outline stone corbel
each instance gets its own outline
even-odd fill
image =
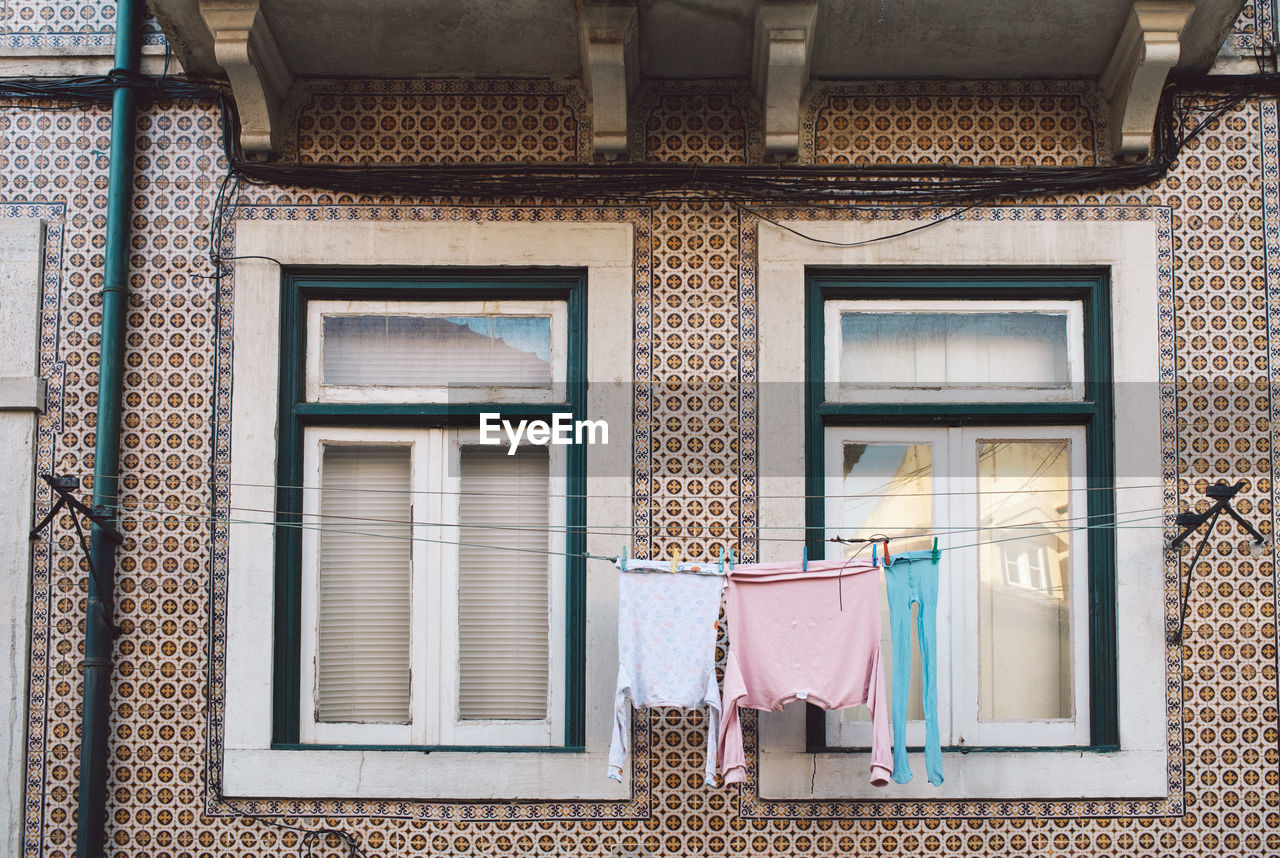
[[[627,151],[628,97],[634,93],[639,80],[637,29],[637,6],[632,2],[627,4],[587,5],[581,9],[579,21],[584,85],[591,108],[594,154],[613,160]]]
[[[1117,161],[1138,161],[1148,155],[1153,138],[1155,118],[1160,98],[1168,73],[1178,62],[1180,54],[1180,34],[1195,6],[1193,0],[1134,0],[1128,20],[1099,83],[1103,95],[1110,104],[1111,144]]]
[[[281,102],[292,84],[292,75],[281,55],[277,41],[260,9],[258,0],[199,0],[200,12],[213,36],[215,59],[227,74],[238,109],[241,126],[240,142],[246,153],[262,157],[279,148],[281,132]]]
[[[817,2],[765,3],[757,9],[752,74],[753,87],[764,108],[765,156],[777,160],[786,160],[794,157],[798,150],[802,99],[809,82],[812,44],[817,11]]]

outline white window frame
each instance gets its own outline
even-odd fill
[[[1087,746],[1090,742],[1089,584],[1088,531],[1082,528],[1088,521],[1086,440],[1084,426],[968,426],[950,431],[951,461],[959,465],[959,485],[949,497],[952,515],[967,528],[976,526],[980,511],[977,445],[984,440],[1068,440],[1070,445],[1068,509],[1063,518],[1067,520],[1072,584],[1070,597],[1073,698],[1073,717],[1068,719],[985,721],[980,717],[980,548],[972,544],[984,540],[984,534],[975,530],[954,539],[969,546],[946,554],[951,604],[960,606],[963,627],[957,638],[963,646],[952,648],[951,673],[954,698],[953,744],[960,746]]]
[[[463,720],[459,714],[459,644],[458,637],[460,458],[462,447],[480,446],[478,431],[440,428],[307,427],[304,431],[304,470],[302,558],[299,732],[303,744],[494,746],[551,747],[562,744],[564,731],[565,547],[565,505],[566,483],[563,447],[547,445],[551,478],[547,544],[549,555],[549,648],[547,716],[539,720]],[[406,723],[320,722],[317,718],[318,595],[317,591],[322,451],[325,446],[402,447],[410,448],[413,534],[411,586],[411,659],[410,720]]]
[[[907,402],[924,397],[937,402],[1042,402],[1083,399],[1084,389],[1083,328],[1083,309],[1081,301],[1032,299],[1024,300],[892,300],[832,299],[824,303],[824,329],[825,364],[830,376],[825,381],[825,399],[831,402]],[[1068,385],[1061,387],[1011,385],[1000,387],[949,386],[934,388],[907,385],[870,387],[859,383],[859,379],[841,378],[842,314],[851,311],[862,313],[907,313],[915,311],[942,314],[966,314],[1011,312],[1062,315],[1066,320]]]
[[[230,529],[227,570],[225,703],[222,713],[222,788],[225,796],[290,799],[405,799],[469,801],[541,798],[548,800],[622,800],[630,797],[630,785],[606,778],[617,662],[616,578],[587,566],[585,648],[585,749],[519,752],[280,748],[272,746],[273,683],[267,655],[272,651],[274,619],[274,491],[263,474],[276,474],[279,386],[282,264],[286,266],[436,267],[567,267],[586,271],[588,414],[609,414],[610,443],[587,447],[587,552],[602,555],[618,552],[609,527],[630,519],[632,413],[615,405],[633,383],[633,315],[617,309],[631,306],[634,281],[633,225],[628,223],[393,221],[372,217],[347,220],[242,220],[235,223],[234,302],[231,493],[236,522]]]
[[[342,403],[437,403],[456,402],[533,403],[560,402],[565,400],[567,371],[567,307],[564,301],[503,300],[485,301],[427,301],[318,300],[307,302],[306,396],[308,401]],[[475,387],[457,385],[417,386],[334,385],[322,383],[323,319],[333,316],[365,316],[369,315],[434,317],[477,316],[545,317],[550,319],[551,335],[550,369],[552,382],[548,385],[502,385]]]
[[[566,511],[567,479],[565,447],[547,444],[550,473],[547,546],[549,565],[549,645],[547,717],[538,721],[461,719],[458,703],[460,699],[459,636],[445,631],[459,629],[458,608],[460,554],[456,523],[443,532],[446,542],[438,546],[441,568],[451,573],[439,578],[439,588],[433,596],[441,607],[439,615],[441,666],[436,694],[443,700],[450,701],[448,709],[440,708],[441,745],[539,746],[548,747],[563,745],[565,695]],[[463,447],[480,446],[479,430],[454,430],[442,434],[442,459],[447,459],[440,499],[440,521],[455,523],[460,521],[460,458]],[[511,563],[519,563],[523,555],[511,553]]]
[[[1038,721],[983,721],[979,716],[980,672],[979,547],[974,544],[985,539],[977,529],[979,516],[977,444],[989,440],[1068,440],[1071,446],[1069,495],[1066,527],[1083,526],[1087,512],[1085,433],[1082,426],[973,426],[942,428],[915,426],[894,427],[830,425],[824,430],[827,538],[848,534],[839,526],[842,485],[840,467],[845,443],[930,445],[931,449],[933,497],[932,502],[933,529],[940,534],[941,562],[937,621],[938,719],[942,746],[984,747],[1089,745],[1088,565],[1086,530],[1072,530],[1064,534],[1070,541],[1073,685],[1073,718]],[[826,738],[830,747],[870,747],[871,724],[832,713],[826,718]],[[915,747],[924,745],[924,721],[907,721],[907,745]],[[917,664],[921,654],[913,649],[912,660]]]
[[[826,428],[824,432],[824,450],[827,472],[824,482],[826,537],[847,536],[848,532],[838,526],[841,519],[839,506],[844,501],[841,470],[844,444],[848,443],[930,445],[933,470],[932,516],[935,528],[941,528],[948,519],[947,502],[951,484],[945,476],[949,471],[948,457],[951,449],[945,428],[923,427],[838,426]],[[938,659],[938,717],[944,746],[950,743],[953,700],[958,699],[952,691],[950,678],[955,670],[950,662],[953,633],[951,627],[954,598],[946,587],[950,580],[944,571],[953,567],[948,556],[940,582],[937,621]],[[831,747],[869,748],[872,744],[871,723],[867,720],[846,718],[842,711],[829,713],[825,720],[827,744]],[[924,720],[908,720],[906,744],[913,747],[925,745]],[[889,624],[882,623],[882,648],[890,641]],[[913,664],[920,664],[920,652],[912,651]],[[864,559],[870,554],[865,548],[858,556]],[[887,615],[882,601],[882,617]],[[886,672],[886,690],[890,678]],[[881,577],[882,594],[885,580]]]
[[[796,443],[795,426],[804,416],[806,275],[809,268],[867,267],[900,272],[928,267],[1083,267],[1106,270],[1109,279],[1113,379],[1124,393],[1115,398],[1116,515],[1123,519],[1163,505],[1162,488],[1150,487],[1164,474],[1160,430],[1158,288],[1161,270],[1159,214],[1129,209],[1120,214],[1063,206],[1020,217],[1003,208],[938,222],[927,229],[904,235],[902,220],[787,220],[780,226],[762,222],[758,228],[758,277],[759,383],[767,401],[759,413],[760,526],[773,536],[804,539],[804,447]],[[1164,625],[1165,563],[1160,529],[1116,530],[1116,632],[1119,751],[1050,750],[943,753],[945,784],[934,788],[919,772],[909,784],[869,787],[866,755],[855,753],[811,753],[806,749],[805,709],[796,706],[760,715],[757,793],[764,799],[851,799],[926,800],[1104,798],[1165,798],[1169,795]],[[795,560],[788,543],[762,541],[762,561]]]

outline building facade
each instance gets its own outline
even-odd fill
[[[1099,75],[869,76],[789,82],[784,50],[789,35],[760,80],[643,75],[628,85],[627,37],[598,65],[584,47],[577,76],[460,72],[454,75],[310,74],[276,20],[286,93],[250,14],[242,63],[219,53],[249,164],[287,166],[290,175],[232,171],[218,98],[143,100],[132,165],[115,589],[105,820],[106,855],[124,856],[343,854],[392,855],[833,855],[837,854],[1260,855],[1280,853],[1280,729],[1274,552],[1222,518],[1193,570],[1187,622],[1179,625],[1179,586],[1201,536],[1167,552],[1177,512],[1208,509],[1207,485],[1244,481],[1233,508],[1269,537],[1274,523],[1272,387],[1280,352],[1280,117],[1264,71],[1276,55],[1273,5],[1248,0],[1228,29],[1203,24],[1223,50],[1186,74],[1215,71],[1239,88],[1222,92],[1207,77],[1179,91],[1177,133],[1196,131],[1157,178],[1121,186],[1105,169],[1129,159],[1136,120]],[[0,106],[1,424],[7,456],[0,477],[17,515],[4,527],[7,853],[70,856],[77,848],[86,600],[93,585],[73,520],[65,509],[30,543],[26,533],[58,500],[41,474],[93,477],[112,110],[108,105],[11,96]],[[714,562],[730,548],[739,562],[796,560],[843,529],[943,534],[943,785],[931,786],[913,748],[914,782],[878,790],[866,785],[866,742],[856,717],[746,713],[744,784],[703,785],[708,717],[675,707],[633,712],[623,781],[605,778],[616,666],[616,583],[604,555]],[[307,516],[373,516],[308,506],[326,455],[370,440],[378,449],[436,449],[441,479],[395,490],[395,471],[352,471],[355,485],[414,495],[412,551],[434,549],[416,576],[493,561],[467,552],[479,544],[529,550],[551,636],[528,733],[519,719],[431,715],[452,691],[404,690],[425,709],[363,720],[416,725],[378,733],[324,729],[323,644],[307,636],[309,611],[326,598],[307,573],[328,550]],[[328,381],[326,301],[357,317],[548,318],[542,364],[567,398],[509,398],[442,361],[450,383],[486,393],[431,399],[436,381]],[[967,197],[868,201],[736,186],[714,170],[782,165],[837,183],[844,167],[1097,168],[1097,184],[1072,191],[994,186]],[[842,312],[947,317],[963,301],[1029,321],[1025,331],[975,329],[990,362],[961,365],[938,391],[903,377],[892,396],[840,392],[874,364],[892,383],[905,328],[844,352]],[[107,73],[115,3],[11,3],[0,15],[8,78]],[[531,476],[465,461],[481,403],[535,417],[562,400],[576,417],[608,420],[610,442],[530,460]],[[212,53],[188,40],[197,23],[211,45],[223,3],[159,3],[142,25],[142,72],[201,77]],[[379,192],[333,167],[557,166],[562,193],[535,183],[482,194],[473,173],[427,172]],[[984,491],[1056,500],[967,508],[964,462],[997,441],[1017,478]],[[452,583],[435,595],[404,589],[415,606],[447,602],[446,615],[390,612],[361,634],[405,624],[408,642],[470,623],[452,606]],[[1036,634],[993,644],[983,569],[1000,569],[1004,611],[1030,610]],[[465,508],[519,476],[547,509]],[[977,676],[1041,673],[1059,671],[1026,699],[983,687]],[[403,679],[472,674],[450,643]],[[1040,362],[1061,375],[1052,393],[1011,393]],[[356,335],[350,361],[390,372],[395,352],[364,352]],[[1033,551],[1004,551],[1000,535],[1039,526]],[[888,480],[894,502],[866,510],[857,501]],[[625,166],[680,167],[664,187]],[[548,543],[502,541],[521,518]],[[1128,97],[1155,105],[1140,65]],[[876,469],[868,450],[909,448]],[[789,113],[766,94],[795,93]],[[1062,323],[1036,341],[1037,319]],[[503,683],[477,666],[477,687]]]

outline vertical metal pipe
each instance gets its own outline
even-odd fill
[[[119,475],[121,409],[130,245],[131,184],[136,112],[135,93],[128,87],[120,84],[113,93],[103,290],[93,491],[93,504],[109,507],[113,526],[116,522]],[[109,711],[113,646],[111,603],[104,604],[100,595],[110,600],[114,591],[115,547],[100,526],[93,526],[89,551],[98,583],[87,588],[86,636],[83,685],[83,715],[78,804],[77,858],[102,858],[105,847]],[[116,18],[115,68],[137,73],[140,65],[140,0],[118,0]]]

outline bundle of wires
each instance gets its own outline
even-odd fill
[[[1273,72],[1235,76],[1171,77],[1161,96],[1149,158],[1139,163],[1092,166],[916,164],[826,165],[740,165],[612,162],[590,163],[519,162],[418,164],[303,164],[247,158],[239,145],[239,123],[234,101],[225,86],[114,70],[105,76],[58,79],[12,79],[0,83],[0,98],[106,103],[117,86],[129,86],[142,100],[213,99],[221,104],[224,150],[231,174],[247,182],[374,195],[476,199],[541,198],[582,199],[714,199],[738,202],[844,202],[852,204],[921,203],[964,206],[994,200],[1097,192],[1140,187],[1160,180],[1174,164],[1181,150],[1208,126],[1249,97],[1280,95],[1280,74]]]

